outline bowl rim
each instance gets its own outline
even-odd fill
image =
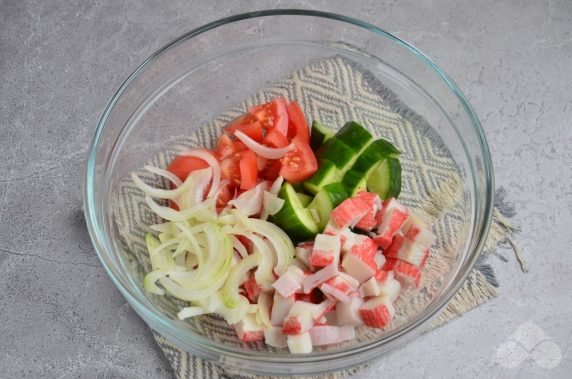
[[[330,352],[307,355],[272,356],[271,360],[266,355],[248,354],[219,343],[197,341],[191,338],[183,342],[191,344],[204,354],[223,354],[228,357],[263,364],[271,363],[277,365],[284,364],[313,364],[338,360],[345,361],[358,354],[374,357],[381,355],[380,348],[406,335],[411,339],[423,331],[420,326],[429,322],[443,310],[458,291],[472,270],[483,247],[492,221],[494,201],[494,175],[490,152],[483,129],[472,107],[458,86],[444,71],[422,52],[411,44],[374,25],[356,18],[328,12],[300,9],[280,9],[278,10],[263,10],[243,13],[219,19],[187,32],[161,47],[135,69],[120,86],[107,105],[100,118],[88,151],[88,156],[84,179],[83,198],[83,207],[89,234],[100,261],[115,285],[138,313],[151,312],[156,321],[167,328],[174,328],[183,333],[188,332],[173,324],[171,319],[160,313],[150,309],[119,280],[119,275],[105,261],[103,251],[108,249],[100,242],[100,236],[105,236],[105,232],[100,228],[97,216],[93,186],[99,144],[110,115],[121,97],[133,81],[139,77],[160,55],[194,37],[217,27],[244,20],[273,16],[305,16],[318,17],[350,24],[372,32],[379,37],[385,38],[407,50],[432,69],[457,98],[463,107],[470,121],[476,136],[483,159],[483,169],[486,189],[483,212],[483,219],[481,225],[473,225],[472,232],[479,232],[474,237],[476,243],[468,255],[464,265],[465,272],[459,271],[457,281],[445,288],[441,298],[436,301],[431,310],[425,314],[421,313],[405,324],[393,331],[388,336],[364,345],[346,349],[340,352]],[[304,365],[305,370],[300,370],[300,373],[321,373],[344,369],[338,365],[307,371],[308,366]],[[157,328],[160,333],[180,342],[180,338],[171,331]]]

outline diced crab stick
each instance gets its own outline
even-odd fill
[[[288,297],[284,297],[277,292],[275,292],[273,299],[273,303],[271,311],[271,324],[275,326],[282,325],[291,308],[296,302],[294,295]]]
[[[323,234],[332,235],[337,235],[341,232],[342,228],[340,228],[331,218],[326,225],[324,229]]]
[[[234,324],[235,330],[240,340],[247,342],[261,341],[264,337],[264,327],[257,322],[256,315],[253,313],[247,313],[238,323]]]
[[[353,286],[344,278],[339,275],[330,279],[322,284],[319,288],[326,296],[331,297],[339,301],[346,303],[350,301],[350,294],[356,291],[357,288]]]
[[[276,326],[264,329],[264,340],[267,345],[278,348],[283,348],[287,347],[287,336],[282,333],[282,327]]]
[[[358,221],[355,227],[365,231],[369,231],[379,224],[376,219],[377,214],[381,209],[381,202],[378,195],[374,193],[362,191],[356,194],[355,198],[359,199],[365,203],[368,207],[366,214]]]
[[[379,292],[379,296],[384,296],[388,298],[393,302],[398,298],[400,293],[401,287],[400,283],[392,277],[383,283],[378,283]]]
[[[256,303],[260,294],[263,292],[263,289],[259,286],[254,277],[255,276],[252,276],[247,280],[243,284],[246,294],[247,297],[251,303]]]
[[[336,207],[331,213],[331,218],[339,228],[343,228],[348,226],[352,227],[369,211],[368,206],[365,202],[358,198],[348,198]]]
[[[372,241],[369,237],[365,237],[364,243],[361,245],[357,245],[353,246],[351,252],[345,254],[341,265],[345,272],[357,280],[362,283],[374,276],[377,270],[376,264],[374,260],[374,256],[376,252],[376,246],[371,242],[366,241]]]
[[[380,292],[379,285],[375,277],[371,277],[371,278],[364,282],[359,288],[359,293],[362,298],[369,297],[373,297],[378,296]]]
[[[289,311],[284,321],[282,329],[283,333],[287,335],[298,334],[304,333],[312,328],[314,323],[314,310],[317,305],[301,301],[296,301]]]
[[[349,303],[337,303],[335,312],[338,324],[343,325],[362,326],[363,322],[359,314],[359,308],[364,304],[364,300],[359,297],[352,297]]]
[[[286,270],[271,286],[284,297],[288,297],[291,296],[302,288],[302,282],[305,276],[304,272],[299,268],[293,265],[289,265]]]
[[[374,260],[378,269],[381,269],[385,263],[386,262],[386,258],[385,257],[381,251],[377,251],[375,255],[374,256]]]
[[[426,257],[424,253],[428,250],[425,247],[421,246],[414,242],[406,238],[402,234],[397,234],[394,239],[393,243],[389,246],[385,253],[386,256],[390,258],[396,258],[401,260],[412,264],[416,266],[421,266],[421,264]]]
[[[303,301],[310,302],[314,304],[318,304],[323,301],[324,297],[321,291],[317,288],[313,289],[309,294],[303,293],[296,293],[295,297],[297,301],[298,300]]]
[[[339,236],[322,234],[318,234],[315,239],[313,249],[311,253],[309,261],[312,268],[317,267],[324,267],[333,263],[339,263],[340,250],[341,246]]]
[[[311,338],[309,332],[306,332],[301,334],[295,335],[287,335],[287,345],[291,354],[304,354],[311,353],[313,348]]]
[[[403,288],[418,287],[420,282],[421,276],[420,268],[407,262],[401,261],[396,265],[394,270],[395,274],[395,278],[397,279]]]
[[[314,308],[312,311],[312,313],[314,321],[317,321],[321,319],[327,314],[335,308],[337,303],[334,301],[330,299],[325,299],[325,300],[318,304],[314,304]]]
[[[327,280],[337,275],[339,271],[338,270],[338,264],[335,262],[306,277],[303,281],[302,285],[305,293],[309,293],[315,288]]]
[[[394,198],[391,198],[384,201],[382,210],[381,211],[381,222],[378,227],[377,232],[377,236],[373,239],[378,245],[384,249],[390,246],[395,235],[400,229],[408,218],[408,211],[406,207],[401,204]]]
[[[381,270],[386,271],[392,271],[398,266],[400,262],[398,259],[392,258],[387,258],[385,263],[381,269]]]
[[[316,326],[309,331],[313,347],[314,346],[321,346],[335,344],[343,342],[355,338],[355,332],[354,327],[349,325],[340,327],[334,326],[325,325],[321,326]]]
[[[392,271],[388,271],[381,269],[376,273],[375,278],[376,280],[380,285],[386,283],[390,280],[394,278],[394,272]]]
[[[303,242],[305,243],[298,244],[296,248],[295,249],[295,256],[309,268],[311,267],[309,260],[311,252],[312,252],[313,248],[313,242]]]
[[[389,298],[381,296],[373,298],[365,302],[359,309],[359,313],[365,325],[374,328],[382,328],[388,325],[393,318],[395,311],[392,302]]]
[[[403,226],[402,230],[404,235],[407,239],[412,241],[425,248],[430,248],[435,241],[436,237],[432,232],[420,218],[411,214],[407,221]]]

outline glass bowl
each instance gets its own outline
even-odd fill
[[[419,335],[452,298],[470,273],[487,236],[493,208],[493,174],[488,146],[476,115],[458,87],[446,74],[421,52],[406,42],[370,24],[341,15],[303,10],[269,10],[238,15],[207,24],[180,37],[157,51],[133,72],[113,97],[99,121],[88,155],[84,202],[87,223],[93,243],[102,263],[112,280],[132,307],[150,327],[187,352],[229,368],[274,375],[317,374],[347,369],[367,362]],[[404,103],[413,114],[431,127],[415,132],[433,135],[428,141],[439,141],[440,148],[454,163],[460,194],[441,209],[444,218],[455,209],[456,228],[441,233],[437,238],[448,240],[447,270],[434,282],[424,284],[415,294],[423,294],[424,302],[384,332],[360,332],[356,341],[328,348],[317,349],[309,355],[294,355],[257,344],[241,344],[204,320],[180,321],[174,316],[173,303],[146,293],[141,282],[146,269],[121,238],[114,200],[123,180],[133,171],[143,166],[150,158],[230,107],[240,104],[243,99],[311,62],[335,56],[356,62]]]

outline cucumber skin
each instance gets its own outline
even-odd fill
[[[386,158],[391,157],[397,158],[400,154],[400,151],[395,148],[391,143],[383,139],[379,139],[372,142],[360,155],[356,160],[351,169],[360,172],[367,172],[376,165],[376,163]]]
[[[320,232],[324,229],[329,220],[329,216],[333,209],[350,196],[348,194],[340,182],[335,183],[332,183],[325,186],[319,191],[312,202],[308,205],[308,209],[315,209],[320,216],[320,222],[317,224]]]
[[[329,161],[320,161],[318,171],[311,177],[303,183],[304,189],[314,195],[316,195],[321,188],[328,184],[339,181],[341,177],[339,170],[335,165],[335,164]]]
[[[357,155],[355,151],[343,142],[339,140],[335,136],[327,141],[318,151],[316,155],[321,160],[326,160],[331,162],[342,171],[346,170],[353,162],[357,158],[356,155]]]
[[[345,174],[342,180],[342,184],[347,193],[352,196],[361,191],[367,190],[367,174],[358,172],[357,171],[349,170]]]
[[[294,189],[289,183],[285,183],[282,187],[278,194],[279,197],[285,200],[283,207],[276,214],[272,216],[272,221],[284,230],[294,242],[304,241],[313,238],[318,232],[318,227],[313,220],[309,210],[303,207]],[[299,218],[303,215],[303,219]]]
[[[361,125],[354,121],[349,121],[338,131],[334,137],[335,138],[341,141],[348,146],[355,152],[358,153],[363,150],[364,146],[368,144],[373,138],[371,134]]]
[[[332,130],[324,126],[323,124],[316,120],[315,119],[312,123],[310,141],[310,145],[313,151],[315,152],[328,140],[335,134]]]
[[[398,159],[390,157],[380,163],[379,166],[371,170],[367,178],[367,184],[368,190],[375,192],[384,200],[391,197],[397,198],[399,196],[401,189],[401,176],[402,172],[401,165]],[[371,180],[373,180],[371,176],[375,170],[384,170],[380,173],[381,177],[380,180],[384,180],[385,182],[372,185]]]

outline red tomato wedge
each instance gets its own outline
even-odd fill
[[[302,137],[296,136],[291,140],[294,145],[294,149],[286,154],[281,160],[282,162],[282,166],[279,174],[284,177],[284,179],[291,183],[296,183],[304,180],[308,178],[316,172],[318,168],[318,164],[314,154],[308,143],[304,141]]]
[[[219,194],[217,198],[216,207],[220,209],[220,208],[224,208],[227,204],[233,197],[234,190],[233,190],[231,185],[226,185],[228,186],[223,187]]]
[[[233,154],[238,151],[235,141],[234,143],[229,136],[223,133],[219,138],[215,150],[215,154],[219,159],[223,159]]]
[[[276,180],[279,175],[280,171],[282,167],[282,164],[280,160],[268,160],[266,163],[265,167],[264,167],[259,174],[260,178],[264,179],[265,180],[272,181]]]
[[[289,144],[289,140],[280,132],[275,129],[270,129],[267,133],[267,134],[263,142],[268,146],[275,148],[281,148],[286,146]]]
[[[292,138],[295,136],[299,136],[305,142],[309,144],[310,138],[310,134],[308,126],[303,112],[299,105],[296,101],[291,101],[287,108],[288,117],[289,119],[288,138]]]
[[[196,170],[206,168],[210,166],[203,160],[199,158],[186,156],[177,156],[169,165],[166,170],[176,175],[180,179],[184,181],[190,173]]]
[[[261,122],[263,128],[268,129],[275,128],[285,136],[287,135],[288,129],[288,122],[287,103],[284,97],[280,97],[268,103],[267,103],[250,108],[250,114],[254,116],[257,120]]]
[[[243,152],[241,152],[241,158],[239,163],[240,177],[240,188],[246,190],[253,188],[256,185],[258,176],[257,162],[256,155],[250,150],[246,150]]]
[[[241,156],[240,153],[235,153],[223,159],[220,163],[221,173],[221,178],[229,180],[232,186],[239,186],[241,177],[239,164]]]
[[[255,121],[255,122],[243,124],[237,124],[226,127],[224,130],[231,134],[238,130],[249,136],[249,137],[258,142],[262,142],[263,138],[263,130],[262,125],[260,121]]]

